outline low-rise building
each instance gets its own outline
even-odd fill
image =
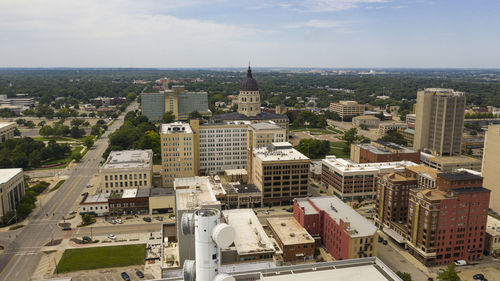
[[[492,256],[498,257],[500,254],[500,220],[490,215],[487,219],[485,250],[489,252]]]
[[[14,168],[10,169],[0,169],[0,198],[1,210],[0,217],[5,215],[11,211],[15,211],[19,204],[22,198],[25,194],[25,189],[23,171],[21,168]]]
[[[100,189],[107,193],[121,193],[128,189],[147,188],[151,187],[152,178],[153,154],[152,150],[125,150],[121,151],[112,151],[104,164],[99,170],[100,184]]]
[[[80,215],[88,214],[95,216],[105,216],[109,214],[109,206],[108,199],[110,195],[109,193],[99,193],[92,195],[86,193],[83,198],[79,205],[80,205]]]
[[[222,212],[224,219],[228,225],[232,226],[235,231],[234,245],[226,249],[221,249],[222,263],[230,263],[250,261],[268,260],[272,259],[276,251],[272,242],[267,235],[257,217],[252,209],[236,209],[232,210],[226,210]]]
[[[149,214],[149,202],[150,188],[141,188],[137,189],[125,189],[123,193],[111,193],[108,199],[109,207],[109,214],[118,216],[122,215]]]
[[[406,122],[407,126],[409,129],[413,129],[413,130],[415,129],[416,119],[416,114],[407,114],[406,117]]]
[[[17,129],[17,125],[15,122],[11,122],[3,123],[5,122],[0,122],[0,143],[2,143],[6,141],[7,139],[11,139],[14,138],[14,134],[16,127]]]
[[[150,190],[149,203],[149,213],[153,215],[153,214],[157,214],[174,213],[175,215],[175,190],[172,188],[153,188]]]
[[[407,124],[405,123],[401,123],[391,122],[389,123],[381,123],[379,126],[379,134],[380,136],[384,136],[387,132],[392,131],[396,131],[400,129],[405,129],[407,128]]]
[[[415,130],[411,128],[399,128],[398,131],[403,137],[406,141],[407,141],[408,145],[412,145],[414,140]]]
[[[378,141],[374,141],[369,144],[365,143],[355,144],[351,144],[351,160],[357,163],[369,163],[384,162],[407,161],[411,161],[415,163],[420,163],[420,151],[415,151],[413,150],[394,143],[389,143]]]
[[[377,229],[374,225],[337,197],[332,196],[330,197],[321,197],[299,198],[294,200],[293,213],[295,219],[312,235],[320,238],[321,242],[335,259],[339,260],[368,257],[372,257],[377,255],[377,248],[378,240]]]
[[[403,171],[408,166],[415,166],[415,163],[408,161],[365,163],[359,164],[351,161],[333,156],[327,156],[322,162],[322,184],[326,187],[328,194],[332,195],[334,194],[343,199],[350,198],[373,198],[376,193],[376,181],[375,177],[380,174],[388,173],[398,171]]]
[[[162,170],[162,181],[164,187],[173,187],[174,178],[193,177],[199,174],[199,145],[196,136],[188,123],[174,122],[176,123],[162,124],[160,128],[161,148]]]
[[[426,165],[430,167],[438,170],[442,172],[451,172],[457,169],[468,169],[480,172],[482,166],[482,162],[480,159],[467,156],[463,155],[457,156],[436,156],[429,154],[425,153],[421,153],[421,162]]]
[[[245,208],[258,208],[262,206],[262,194],[260,190],[253,184],[228,183],[229,184],[221,184],[226,193],[225,207],[226,209]]]
[[[267,218],[268,224],[272,232],[274,238],[277,242],[282,251],[283,262],[289,262],[298,260],[303,261],[313,258],[314,255],[315,241],[309,233],[292,217],[288,217],[286,218]]]
[[[263,203],[266,205],[290,205],[294,197],[306,197],[309,183],[308,177],[309,173],[310,159],[298,151],[294,149],[290,143],[283,142],[281,143],[274,143],[265,147],[259,148],[253,150],[253,182],[263,194]]]
[[[363,115],[361,116],[353,117],[352,120],[352,124],[357,127],[377,128],[378,126],[379,128],[380,120],[380,119],[372,115]]]
[[[365,106],[363,105],[358,104],[357,101],[340,101],[337,103],[330,103],[330,105],[329,110],[336,113],[343,119],[346,117],[350,117],[355,116],[362,115],[364,114]]]

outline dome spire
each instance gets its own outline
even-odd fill
[[[250,64],[250,62],[248,67],[247,74],[248,79],[249,78],[253,78],[252,75]]]

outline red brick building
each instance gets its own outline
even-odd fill
[[[439,173],[437,179],[436,189],[410,189],[408,213],[408,248],[410,253],[427,265],[444,265],[457,260],[463,259],[469,261],[482,260],[485,243],[485,235],[489,204],[490,190],[482,188],[482,177],[466,172],[457,173]]]
[[[366,144],[351,144],[351,160],[357,163],[371,163],[386,162],[405,161],[410,161],[416,163],[420,163],[420,151],[416,151],[393,143],[388,143],[377,141]]]
[[[314,198],[299,198],[294,200],[293,214],[295,219],[320,243],[324,245],[330,254],[337,260],[368,257],[376,256],[377,252],[377,228],[354,210],[337,197],[316,197]]]

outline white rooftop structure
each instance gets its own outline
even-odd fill
[[[174,188],[176,191],[176,206],[177,210],[187,210],[202,206],[211,205],[220,205],[220,203],[216,197],[217,195],[226,194],[223,188],[208,177],[197,177],[178,178],[174,179]]]
[[[161,123],[160,130],[160,134],[166,134],[185,133],[191,133],[193,132],[189,124],[188,123],[178,122],[172,122],[174,123],[162,124]]]
[[[235,248],[239,255],[254,254],[258,252],[274,252],[273,244],[269,237],[266,234],[260,222],[252,209],[234,209],[223,211],[223,215],[227,223],[234,228],[236,236],[234,240]]]
[[[341,158],[337,158],[336,156],[326,156],[326,158],[322,160],[323,164],[328,166],[340,173],[359,172],[374,173],[386,173],[403,170],[408,166],[416,166],[417,164],[413,162],[409,161],[382,162],[372,163],[356,163],[350,160]]]
[[[83,203],[89,203],[87,204],[94,203],[107,203],[110,194],[108,193],[99,193],[92,195],[88,195],[85,199]]]
[[[135,198],[137,194],[137,189],[124,189],[123,193],[122,198]]]
[[[14,125],[16,125],[16,123],[14,122],[0,122],[0,129],[2,129],[2,128]]]
[[[101,169],[119,169],[142,168],[152,168],[152,162],[153,154],[152,150],[124,150],[120,151],[112,151],[109,155],[107,160]]]
[[[0,169],[0,184],[2,184],[6,183],[12,179],[14,177],[20,173],[21,173],[24,171],[20,168],[10,168],[8,169]]]
[[[311,208],[311,201],[316,207],[325,212],[340,225],[340,220],[350,223],[349,229],[346,231],[354,231],[354,234],[350,234],[351,237],[357,237],[372,236],[377,232],[377,228],[370,222],[352,208],[343,202],[342,200],[335,196],[330,196],[326,197],[320,197],[300,198],[296,199],[299,206],[305,208],[309,204]],[[306,211],[313,212],[308,206]]]
[[[266,147],[258,148],[254,149],[254,157],[260,158],[262,162],[269,161],[292,160],[308,160],[310,159],[292,147],[292,144],[285,142],[279,142],[277,143],[272,143]]]

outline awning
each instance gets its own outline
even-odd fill
[[[384,226],[383,229],[384,233],[385,233],[389,236],[395,240],[399,243],[405,243],[406,241],[406,239],[401,235],[394,230],[390,228]]]

